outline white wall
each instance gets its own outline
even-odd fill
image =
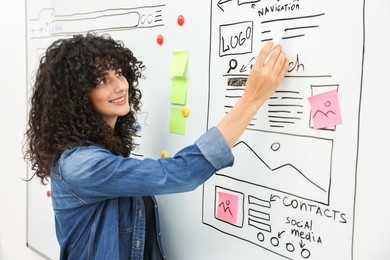
[[[359,159],[357,180],[356,217],[355,227],[358,227],[354,244],[356,260],[363,260],[367,259],[384,260],[390,259],[390,249],[388,235],[390,231],[390,209],[388,205],[390,196],[390,178],[389,155],[390,139],[389,135],[390,121],[390,104],[389,100],[390,92],[389,74],[390,70],[390,39],[389,35],[383,32],[383,27],[390,23],[388,12],[390,5],[389,0],[371,1],[366,1],[366,38],[365,73],[363,81],[362,104]]]
[[[0,43],[0,87],[1,91],[0,114],[1,121],[0,126],[0,162],[1,166],[0,173],[0,259],[5,260],[24,259],[33,260],[42,258],[31,250],[26,247],[26,183],[20,179],[25,177],[26,171],[26,164],[22,158],[21,145],[26,123],[26,93],[25,28],[25,0],[11,0],[13,1],[0,0],[0,30],[1,34]]]

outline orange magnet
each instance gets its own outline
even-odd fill
[[[168,152],[164,150],[164,151],[161,152],[161,158],[165,158],[168,157]]]
[[[184,117],[188,117],[190,112],[189,109],[189,107],[188,106],[184,106],[182,109],[182,113]]]

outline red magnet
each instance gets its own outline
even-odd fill
[[[177,19],[177,21],[178,25],[183,26],[185,20],[184,17],[185,16],[179,15]]]
[[[51,193],[49,189],[46,194],[48,198],[49,197],[50,198],[51,197]]]
[[[164,39],[162,35],[158,35],[157,38],[157,42],[160,46],[161,44],[162,46]]]

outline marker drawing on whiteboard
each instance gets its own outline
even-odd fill
[[[279,34],[278,34],[274,37],[273,38],[273,46],[269,52],[266,58],[265,63],[267,62],[269,58],[271,53],[272,53],[276,46],[280,44],[284,37],[285,37],[287,33],[284,29],[283,32]]]
[[[273,41],[273,46],[270,52],[272,52],[275,47],[279,44],[280,44],[284,37],[286,36],[287,32],[284,30],[283,32],[275,36],[272,41]]]

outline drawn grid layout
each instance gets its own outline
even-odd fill
[[[306,1],[214,1],[211,5],[211,29],[209,77],[209,106],[208,127],[215,125],[222,116],[228,112],[242,95],[249,72],[256,59],[257,52],[264,43],[275,39],[281,32],[285,32],[281,43],[290,60],[289,71],[285,80],[277,91],[255,116],[241,139],[233,148],[235,162],[233,167],[219,171],[203,186],[203,223],[233,237],[244,240],[287,259],[352,259],[356,162],[357,158],[358,126],[363,58],[363,2],[351,2],[341,6],[334,1],[323,4]],[[360,46],[350,50],[354,60],[340,61],[337,43],[344,36]],[[348,4],[361,6],[361,12],[350,17],[351,27],[331,26],[328,21],[338,24]],[[341,112],[344,123],[315,129],[314,120],[319,117],[329,118]],[[329,93],[336,93],[341,101],[349,100],[353,105],[343,105],[340,112],[332,108]],[[327,96],[321,101],[324,106],[315,110],[311,108],[308,99],[322,93]],[[354,145],[344,152],[342,147],[350,142]],[[349,169],[344,169],[341,165],[343,159]],[[316,46],[329,46],[320,49]],[[349,131],[351,135],[344,136]]]

